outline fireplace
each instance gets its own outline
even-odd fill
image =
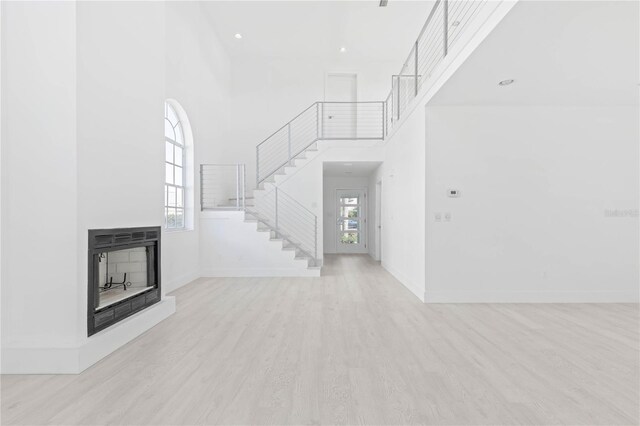
[[[88,336],[92,335],[160,301],[161,297],[160,262],[160,227],[133,228],[89,230],[88,252]]]

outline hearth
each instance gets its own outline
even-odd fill
[[[110,229],[89,230],[88,287],[88,335],[90,336],[155,303],[159,302],[161,297],[160,262],[160,227]]]

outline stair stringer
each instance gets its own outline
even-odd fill
[[[274,238],[270,229],[265,227],[257,220],[251,218],[243,211],[210,211],[202,214],[200,218],[200,225],[202,238],[200,242],[200,261],[202,277],[280,277],[284,276],[301,277],[315,277],[320,275],[320,269],[309,265],[309,260],[290,248],[287,241],[281,238]]]

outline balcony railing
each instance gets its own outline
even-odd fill
[[[245,164],[200,164],[200,190],[201,210],[244,210],[246,205],[245,188]]]
[[[386,116],[385,137],[404,114],[410,103],[420,92],[429,80],[438,64],[446,57],[453,46],[455,46],[464,30],[481,11],[487,0],[437,0],[410,52],[397,75],[392,76],[392,88],[386,99]]]

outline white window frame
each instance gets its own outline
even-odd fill
[[[183,230],[187,228],[186,207],[187,176],[186,172],[187,166],[187,150],[185,130],[182,121],[175,108],[169,102],[165,101],[164,118],[165,116],[165,164],[164,227],[168,230]],[[167,160],[167,151],[169,147],[173,150],[172,162]],[[181,150],[181,159],[180,164],[176,161],[176,148]],[[167,122],[173,131],[173,135],[167,135]],[[170,180],[167,176],[167,169],[170,168],[172,175]],[[176,183],[177,172],[180,173],[180,180],[181,184]],[[174,200],[170,199],[171,188],[175,194]],[[172,212],[174,215],[173,221],[169,220]],[[175,125],[170,118],[175,118]],[[177,221],[180,216],[182,218],[181,222]],[[180,133],[180,137],[176,136]]]

